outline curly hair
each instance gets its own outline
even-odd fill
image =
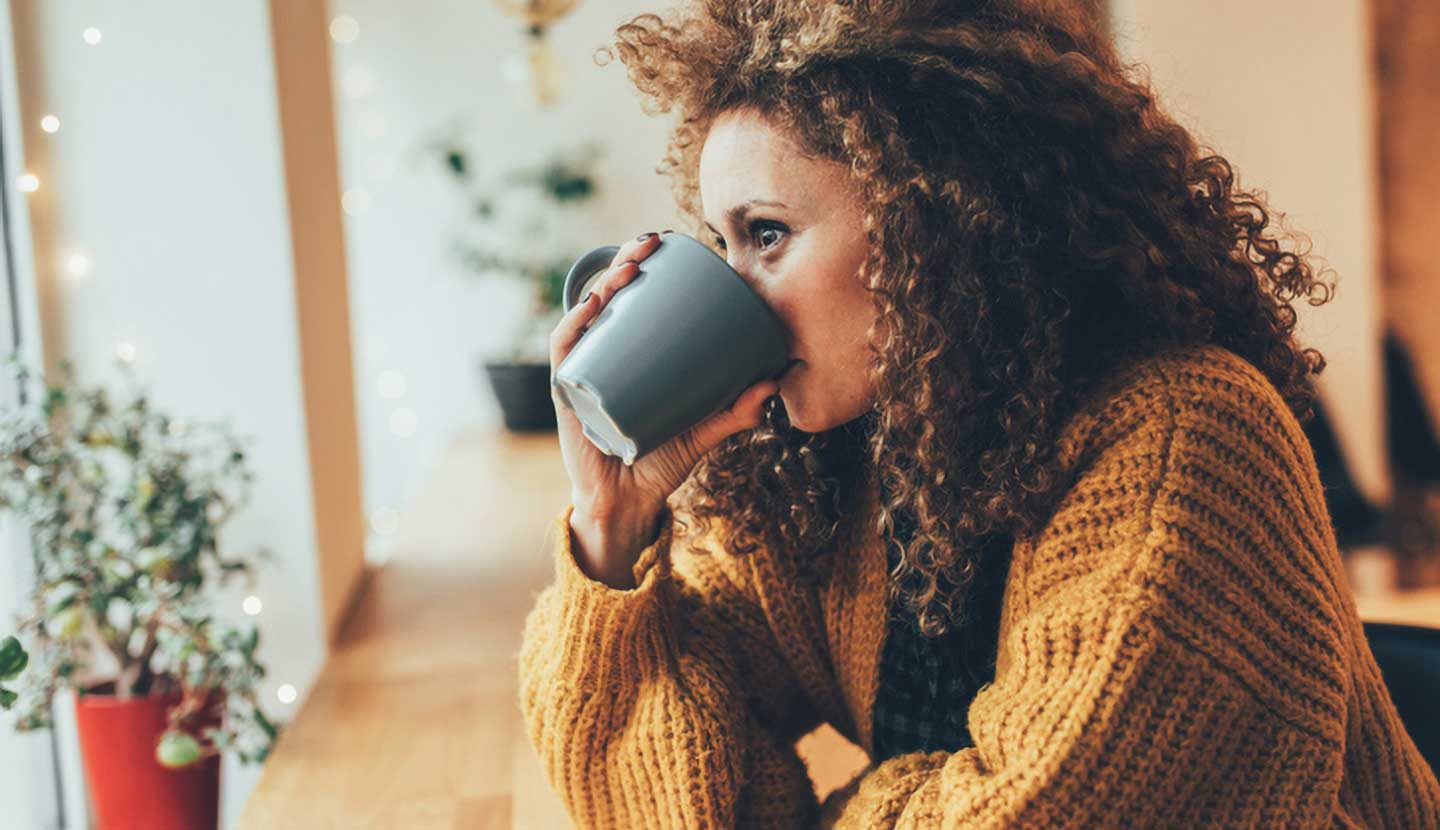
[[[880,495],[873,525],[900,560],[890,575],[889,598],[924,635],[937,636],[965,622],[965,596],[983,567],[974,554],[987,536],[1032,533],[1042,528],[1074,476],[1056,462],[1059,431],[1099,382],[1120,363],[1174,346],[1216,343],[1247,359],[1268,377],[1302,424],[1313,416],[1313,375],[1325,368],[1323,355],[1296,344],[1294,298],[1325,304],[1332,289],[1311,273],[1308,237],[1272,228],[1263,193],[1241,189],[1227,159],[1206,150],[1160,106],[1142,66],[1123,63],[1092,13],[1072,3],[1000,0],[703,0],[692,6],[633,17],[596,56],[621,59],[647,114],[678,112],[658,172],[668,176],[681,217],[704,240],[698,194],[698,158],[708,127],[721,112],[742,107],[758,111],[814,157],[844,164],[861,190],[869,251],[859,275],[879,313],[869,333],[875,406],[852,423],[814,434],[792,428],[777,396],[767,401],[763,424],[731,436],[698,464],[684,486],[687,513],[709,527],[719,519],[727,552],[741,556],[763,546],[791,551],[797,576],[819,582],[870,488]],[[897,538],[897,515],[914,528],[908,539]]]

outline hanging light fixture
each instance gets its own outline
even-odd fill
[[[545,36],[547,27],[573,9],[579,0],[495,0],[503,12],[522,21],[525,35],[528,64],[525,70],[514,74],[514,80],[528,86],[534,102],[540,106],[548,106],[558,100],[564,83],[563,68]]]

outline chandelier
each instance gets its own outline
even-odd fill
[[[549,106],[559,98],[564,81],[561,63],[551,49],[545,36],[547,27],[573,9],[579,0],[495,0],[503,12],[521,21],[526,35],[526,61],[508,73],[512,80],[527,87],[535,103],[540,106]]]

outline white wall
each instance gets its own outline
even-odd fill
[[[1299,339],[1325,354],[1328,366],[1319,377],[1319,388],[1358,486],[1375,502],[1389,501],[1390,481],[1385,457],[1380,372],[1379,260],[1370,20],[1363,0],[1281,0],[1265,3],[1230,0],[1196,3],[1167,0],[1111,0],[1111,14],[1119,45],[1129,58],[1147,63],[1164,104],[1200,137],[1232,161],[1242,186],[1262,188],[1288,224],[1310,235],[1314,251],[1335,274],[1335,299],[1317,309],[1297,301]]]
[[[287,721],[295,709],[276,700],[276,687],[292,683],[303,697],[324,657],[315,563],[316,556],[298,360],[294,292],[267,5],[259,0],[204,4],[175,0],[123,5],[72,0],[15,0],[17,39],[27,38],[34,63],[22,63],[20,85],[25,90],[23,134],[27,164],[43,184],[27,201],[40,248],[33,252],[43,297],[48,292],[47,338],[75,361],[84,381],[111,379],[117,341],[134,344],[136,373],[148,383],[157,405],[191,420],[228,419],[238,433],[253,439],[249,463],[257,479],[252,504],[223,531],[220,544],[232,555],[267,545],[277,557],[259,576],[261,659],[269,668],[263,694],[268,711]],[[224,826],[230,825],[259,771],[227,758],[222,776]],[[60,267],[71,252],[83,252],[92,263],[88,275],[72,279]],[[239,590],[222,597],[217,613],[243,622]],[[42,112],[59,115],[62,128],[52,136],[37,128]],[[103,32],[99,46],[85,43],[80,32],[91,25]]]
[[[521,293],[482,284],[447,256],[448,243],[469,212],[435,158],[419,158],[418,145],[454,119],[472,118],[471,149],[489,167],[536,161],[591,137],[605,142],[594,209],[570,231],[574,255],[651,230],[677,227],[668,182],[653,171],[663,151],[668,118],[644,116],[620,62],[597,67],[591,57],[622,19],[654,7],[643,0],[586,2],[556,24],[549,34],[570,76],[570,94],[553,110],[536,111],[516,95],[501,67],[525,45],[519,23],[504,15],[494,2],[432,1],[417,5],[365,0],[337,0],[331,8],[358,21],[360,34],[353,42],[333,45],[344,188],[363,190],[369,197],[369,209],[346,219],[367,516],[382,508],[398,509],[406,522],[405,504],[415,496],[452,434],[467,427],[500,427],[500,413],[479,363],[509,339],[523,310]],[[377,377],[387,369],[405,375],[407,392],[399,400],[380,397]],[[416,413],[417,431],[407,438],[390,432],[390,414],[402,406]],[[366,545],[368,550],[387,556],[387,538],[376,536]]]
[[[19,828],[50,828],[58,826],[59,818],[55,794],[58,786],[54,768],[56,737],[46,730],[23,733],[8,731],[14,716],[0,716],[0,810],[5,824]],[[28,529],[9,515],[0,515],[0,638],[15,632],[13,621],[18,618],[35,578]],[[33,281],[20,279],[13,314],[10,298],[0,296],[0,351],[9,355],[18,328],[21,353],[32,362],[39,360],[38,319]],[[5,130],[4,167],[9,172],[21,167],[22,153],[12,136],[18,133],[19,118],[9,15],[0,15],[0,77],[5,85],[0,90],[0,124]],[[14,231],[23,229],[24,196],[13,187],[0,188],[0,198],[6,199]],[[8,373],[0,374],[0,406],[11,407],[19,401],[19,392]],[[6,286],[6,251],[0,247],[0,286]],[[21,273],[28,271],[28,258],[16,264]]]

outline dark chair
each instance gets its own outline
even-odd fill
[[[1386,513],[1376,506],[1361,492],[1344,459],[1324,402],[1317,393],[1314,408],[1314,416],[1303,428],[1311,445],[1323,491],[1336,534],[1337,544],[1342,551],[1348,551],[1355,547],[1377,544],[1384,539]]]
[[[1368,641],[1391,697],[1408,732],[1432,770],[1440,770],[1440,695],[1440,629],[1364,620],[1363,627]]]
[[[1387,423],[1387,442],[1393,472],[1402,480],[1424,484],[1440,483],[1440,439],[1434,425],[1439,419],[1431,418],[1416,380],[1416,368],[1410,352],[1394,331],[1388,331],[1384,339],[1385,392]]]

